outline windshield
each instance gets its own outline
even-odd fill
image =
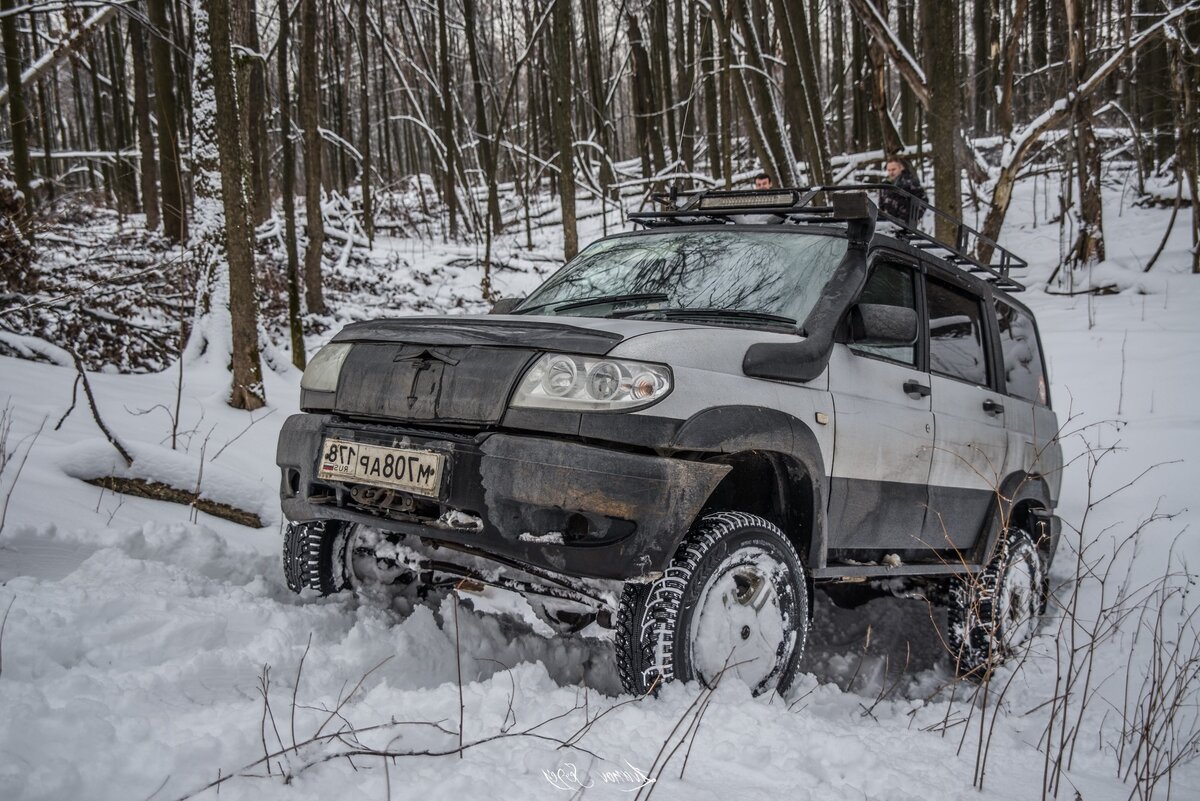
[[[769,324],[803,322],[846,251],[846,240],[833,236],[745,230],[678,230],[601,240],[586,249],[523,302],[516,313],[557,314],[576,316],[670,316],[677,319],[694,316],[696,322],[747,324],[747,319]]]

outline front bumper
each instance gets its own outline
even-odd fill
[[[692,521],[730,468],[724,465],[632,453],[569,441],[505,433],[457,435],[389,425],[365,425],[337,420],[329,415],[301,414],[290,417],[281,429],[276,460],[282,471],[281,496],[283,513],[291,521],[338,519],[466,547],[482,555],[499,557],[567,576],[625,580],[664,570]],[[378,445],[432,450],[446,454],[446,471],[439,498],[407,500],[403,509],[364,502],[362,491],[347,483],[316,479],[317,459],[325,436]],[[452,511],[480,518],[483,528],[468,529],[449,521]]]

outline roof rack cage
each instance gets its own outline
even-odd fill
[[[1022,291],[1025,287],[1010,276],[1010,270],[1028,268],[1027,262],[976,230],[915,196],[907,196],[909,213],[907,220],[873,209],[866,192],[898,192],[894,186],[880,182],[831,186],[732,191],[707,190],[694,193],[654,193],[651,198],[669,209],[665,211],[631,213],[629,220],[647,227],[694,224],[716,220],[729,221],[734,217],[750,214],[778,217],[780,222],[805,223],[847,222],[874,215],[896,227],[887,233],[917,249],[931,252],[963,271],[977,275],[1001,289],[1012,292]],[[927,210],[933,218],[949,221],[955,233],[954,242],[945,242],[920,228],[920,221]],[[981,245],[990,246],[991,256],[986,264],[976,256]]]

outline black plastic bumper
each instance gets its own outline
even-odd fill
[[[286,420],[278,440],[277,463],[282,470],[281,496],[284,515],[291,521],[338,519],[468,547],[476,551],[569,576],[625,580],[665,569],[677,545],[729,466],[639,454],[548,438],[500,433],[455,436],[394,426],[347,424],[327,415],[299,414]],[[414,509],[403,511],[364,504],[353,498],[350,484],[316,479],[317,459],[325,435],[364,443],[438,451],[446,455],[446,472],[438,498],[418,500]],[[482,519],[482,530],[464,530],[437,521],[447,511],[464,512]]]

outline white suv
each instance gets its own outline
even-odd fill
[[[463,579],[522,592],[553,625],[574,631],[592,623],[614,629],[622,681],[629,692],[643,693],[672,678],[708,681],[727,668],[757,692],[786,690],[802,657],[814,589],[847,606],[879,594],[921,592],[950,606],[950,640],[959,672],[982,674],[1029,638],[1044,604],[1046,571],[1057,541],[1061,456],[1035,317],[1010,294],[1021,288],[1008,272],[1025,264],[1002,248],[988,264],[970,256],[971,228],[947,246],[907,222],[880,215],[862,187],[694,195],[667,211],[635,216],[645,229],[596,241],[523,301],[501,301],[491,316],[402,318],[349,325],[315,356],[302,379],[302,413],[286,421],[278,447],[288,585],[330,593],[372,582],[427,589]]]

